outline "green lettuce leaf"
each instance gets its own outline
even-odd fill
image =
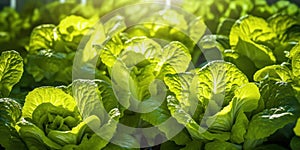
[[[212,140],[217,139],[223,141],[229,140],[230,138],[230,133],[226,132],[212,133],[208,131],[207,130],[207,129],[202,127],[192,118],[190,114],[189,114],[184,110],[181,107],[179,102],[175,97],[170,95],[170,96],[167,97],[168,107],[169,111],[170,109],[171,114],[178,122],[179,123],[185,126],[193,138],[197,139],[198,140]]]
[[[210,142],[205,145],[205,150],[217,150],[215,149],[222,150],[239,150],[242,148],[238,145],[236,145],[232,143],[221,141],[212,141],[214,142]]]
[[[171,42],[163,48],[161,56],[159,57],[161,61],[160,60],[159,65],[164,64],[169,64],[176,72],[177,73],[185,72],[187,69],[189,65],[191,60],[191,56],[189,53],[189,51],[182,43],[174,41],[175,42]]]
[[[16,123],[16,121],[17,123],[21,116],[21,108],[20,104],[15,101],[15,100],[7,98],[4,98],[0,99],[0,132],[1,130],[0,142],[1,146],[8,150],[20,149],[24,150],[26,149],[25,145],[19,136],[15,128]]]
[[[281,65],[273,65],[262,68],[255,73],[253,78],[255,82],[256,81],[261,81],[265,79],[267,79],[277,81],[291,82],[292,80],[292,74],[290,70],[287,66]]]
[[[191,91],[191,86],[190,86],[194,78],[195,74],[196,73],[187,72],[186,73],[172,74],[167,74],[164,79],[164,81],[168,87],[170,91],[174,93],[175,94],[177,99],[180,103],[182,108],[183,109],[192,115],[194,111],[195,113],[195,109],[190,108],[195,105],[192,104],[191,98],[193,93]]]
[[[246,132],[245,128],[246,129],[248,121],[246,116],[241,113],[250,112],[254,110],[258,107],[258,102],[260,98],[260,95],[258,87],[254,84],[251,83],[243,85],[235,90],[235,95],[230,102],[230,103],[217,113],[206,120],[208,126],[210,130],[219,131],[229,131],[231,130],[233,136],[232,138],[233,142],[237,142],[239,143],[243,142],[243,136]],[[239,126],[239,128],[236,127],[232,129],[233,125]],[[239,122],[242,121],[242,123]],[[251,91],[250,93],[248,92]]]
[[[231,139],[230,139],[232,142],[240,144],[244,142],[244,137],[247,131],[248,126],[249,122],[249,121],[245,113],[238,113],[237,117],[236,118],[235,122],[232,127],[231,130]]]
[[[292,150],[296,150],[300,148],[300,137],[298,136],[299,137],[295,136],[294,136],[291,141],[290,146]]]
[[[174,118],[172,118],[170,113],[168,109],[166,101],[164,103],[154,110],[152,112],[146,113],[141,114],[141,118],[145,121],[149,122],[150,123],[157,128],[164,134],[159,136],[161,136],[165,138],[173,141],[177,144],[179,145],[183,145],[189,142],[191,140],[190,139],[189,135],[185,132],[183,131],[184,127],[177,122]],[[156,132],[155,135],[156,136],[162,133],[159,132]],[[148,142],[154,142],[149,140]],[[148,139],[151,137],[147,137]]]
[[[204,144],[203,143],[203,142],[195,140],[192,141],[187,143],[185,147],[180,149],[181,150],[198,150],[202,148]]]
[[[115,16],[111,18],[102,25],[104,25],[104,29],[105,33],[108,37],[112,37],[125,30],[126,28],[126,26],[125,22],[124,17],[120,16],[116,15],[118,16]]]
[[[146,59],[156,58],[157,57],[162,53],[162,49],[160,45],[158,43],[151,39],[144,37],[135,37],[125,42],[124,49],[126,51],[132,51],[143,54],[144,55]]]
[[[56,143],[47,137],[42,130],[33,124],[25,120],[20,120],[22,121],[19,121],[16,127],[17,130],[20,136],[24,141],[25,142],[28,149],[38,149],[45,150],[49,148],[57,149],[61,149],[62,147],[62,146]]]
[[[300,50],[299,50],[293,55],[292,60],[292,72],[294,77],[299,80],[300,76]]]
[[[57,34],[54,30],[56,26],[52,24],[46,24],[42,25],[35,27],[31,33],[29,45],[29,51],[32,53],[41,49],[51,49],[54,47],[55,41],[55,36],[57,36],[58,32]]]
[[[203,102],[204,108],[208,107],[208,112],[209,110],[214,108],[212,106],[208,106],[208,102],[209,103],[211,99],[214,103],[210,104],[215,104],[219,106],[225,106],[229,104],[234,95],[234,90],[235,92],[236,88],[246,83],[248,83],[248,80],[246,76],[238,69],[232,64],[227,62],[219,61],[213,61],[200,69],[198,73],[197,80],[197,86],[196,84],[197,92],[196,90],[197,97],[202,104]],[[210,114],[216,113],[212,110],[211,110]]]
[[[116,130],[118,121],[120,117],[121,113],[118,108],[119,104],[115,97],[112,89],[110,84],[104,81],[100,80],[75,80],[72,84],[73,94],[77,104],[80,113],[83,118],[84,119],[97,116],[97,123],[93,122],[89,123],[85,123],[89,126],[89,128],[93,130],[98,137],[95,136],[91,139],[82,142],[78,148],[89,147],[88,143],[97,145],[98,149],[102,148],[106,146],[113,136]]]
[[[268,46],[273,44],[271,42],[276,36],[272,29],[268,26],[268,24],[264,19],[252,16],[247,16],[240,18],[233,26],[230,32],[229,38],[230,40],[230,44],[234,50],[240,54],[241,55],[245,56],[250,59],[254,63],[257,68],[261,68],[268,65],[274,64],[276,61],[276,59],[271,50]]]
[[[263,141],[265,141],[267,137],[271,136],[273,134],[278,130],[282,128],[291,123],[295,122],[299,116],[300,106],[296,98],[293,90],[290,84],[285,82],[267,81],[263,81],[260,86],[260,90],[263,102],[261,105],[265,107],[251,118],[245,138],[244,149],[252,149],[258,145],[261,145]]]
[[[295,127],[294,126],[294,131],[297,136],[300,136],[300,119],[298,119],[298,120]]]
[[[272,29],[277,35],[277,39],[278,37],[280,41],[287,40],[288,36],[286,36],[286,31],[293,26],[297,24],[298,24],[297,20],[293,17],[292,16],[280,13],[279,13],[272,16],[267,20],[269,25]]]
[[[63,41],[68,42],[79,43],[81,40],[82,36],[90,30],[93,25],[94,27],[95,21],[92,19],[88,20],[84,18],[79,16],[72,15],[70,16],[69,16],[60,21],[60,22],[57,27],[57,31],[59,32],[60,37]],[[76,46],[78,45],[74,45]],[[75,48],[76,51],[76,47]]]
[[[19,53],[15,51],[5,51],[7,52],[2,52],[2,53],[0,57],[0,97],[8,97],[14,85],[19,82],[23,73],[23,60]]]
[[[61,90],[53,87],[40,87],[42,88],[37,88],[30,92],[26,97],[24,105],[22,109],[22,117],[27,118],[33,118],[32,114],[38,106],[44,103],[50,103],[54,106],[59,107],[61,107],[67,110],[72,112],[77,109],[76,106],[76,104],[72,96],[71,96],[67,94]]]
[[[102,45],[97,48],[100,50],[100,57],[102,62],[108,67],[112,67],[120,54],[124,47],[124,44],[120,37],[121,36],[116,35],[110,38],[110,39],[105,41],[105,45]]]
[[[251,59],[246,56],[240,54],[234,50],[230,50],[226,49],[228,50],[224,50],[223,54],[224,56],[224,60],[230,62],[234,64],[247,76],[249,80],[252,80],[253,76],[257,70],[257,69],[254,63]]]
[[[27,57],[28,61],[27,62],[27,66],[26,68],[29,73],[33,76],[36,82],[42,81],[44,79],[48,80],[50,82],[56,81],[60,82],[67,83],[71,82],[72,78],[72,62],[71,60],[74,55],[74,53],[66,54],[67,53],[56,52],[53,50],[48,49],[50,50],[41,50],[39,51],[35,54],[29,54]]]

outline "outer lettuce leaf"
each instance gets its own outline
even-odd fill
[[[196,18],[189,23],[189,27],[188,32],[189,37],[194,41],[192,42],[200,41],[198,40],[202,38],[201,37],[205,34],[206,26],[202,17],[198,17]]]
[[[261,98],[262,96],[263,104],[264,108],[271,108],[275,106],[276,107],[279,105],[284,105],[294,101],[295,92],[292,89],[292,87],[290,83],[285,82],[268,80],[264,80],[259,84],[260,88]],[[288,99],[292,99],[289,101],[285,100],[283,100],[287,98]],[[295,108],[297,108],[296,105]]]
[[[118,108],[118,103],[116,99],[113,94],[111,87],[111,85],[101,80],[75,80],[72,84],[73,95],[75,99],[80,113],[84,120],[86,120],[92,117],[95,117],[97,121],[89,122],[85,121],[88,127],[95,132],[91,136],[91,138],[89,138],[90,135],[84,135],[84,136],[81,142],[78,146],[72,145],[79,149],[81,148],[85,148],[100,149],[106,146],[113,136],[116,130],[118,121],[121,114]],[[90,147],[93,145],[95,147]]]
[[[288,40],[288,36],[286,34],[288,29],[297,24],[298,24],[297,19],[292,16],[284,14],[281,14],[279,13],[272,16],[267,20],[269,24],[269,25],[276,34],[277,34],[277,38],[282,41],[284,40]]]
[[[96,44],[97,45],[96,50],[100,50],[100,56],[101,60],[106,66],[111,67],[113,66],[116,60],[124,48],[124,44],[122,40],[122,36],[118,34],[127,28],[123,17],[119,16],[116,16],[107,21],[103,26],[103,33],[107,38],[106,37],[105,41],[102,41]],[[96,35],[94,36],[99,36],[97,35]]]
[[[189,142],[190,141],[190,137],[189,136],[183,129],[184,127],[177,122],[174,118],[171,118],[171,115],[167,107],[167,103],[165,101],[161,106],[151,112],[141,114],[141,118],[146,121],[157,127],[158,129],[164,133],[161,137],[172,140],[173,141],[177,144],[179,145],[183,145]],[[155,136],[162,134],[158,132],[153,134],[155,134]],[[150,142],[155,142],[153,141],[147,141]],[[147,137],[148,139],[151,137]]]
[[[300,136],[300,118],[298,118],[298,120],[295,127],[294,126],[294,131],[297,136]]]
[[[226,18],[226,19],[222,21],[219,25],[217,30],[217,34],[222,35],[228,36],[230,35],[230,31],[235,22],[235,20],[233,19]]]
[[[211,99],[212,100],[214,101],[209,105],[215,104],[219,106],[224,106],[228,105],[232,98],[233,98],[235,89],[240,86],[246,83],[248,83],[248,80],[246,76],[232,64],[227,62],[217,61],[213,61],[200,69],[196,80],[197,84],[196,86],[197,90],[196,92],[198,100],[203,104],[206,109],[206,106],[209,112],[210,110],[208,109],[213,109],[213,107],[212,106],[208,106]],[[212,110],[211,110],[210,114],[212,114],[217,113]]]
[[[205,146],[205,150],[214,150],[218,149],[219,150],[240,150],[241,148],[241,147],[232,143],[221,141],[212,141],[214,142],[207,143]]]
[[[249,124],[248,130],[245,137],[246,139],[244,146],[245,149],[251,149],[256,146],[255,144],[251,144],[251,142],[255,140],[256,141],[263,140],[267,137],[274,133],[277,130],[284,127],[286,125],[290,123],[293,123],[297,117],[292,114],[294,113],[289,112],[289,108],[273,108],[274,109],[268,109],[252,117]],[[290,108],[290,109],[294,109],[292,108]]]
[[[184,110],[182,109],[180,104],[178,100],[173,96],[168,96],[168,108],[170,111],[172,116],[181,124],[185,126],[191,135],[191,136],[197,140],[212,140],[216,139],[220,140],[225,141],[230,139],[230,133],[226,132],[212,133],[208,132],[207,129],[206,129],[202,127],[192,118],[190,114],[189,114]]]
[[[276,62],[276,58],[274,56],[272,52],[267,46],[272,44],[267,42],[269,42],[273,40],[276,36],[268,25],[268,24],[264,19],[252,16],[245,16],[238,20],[233,26],[231,30],[229,38],[230,40],[230,44],[235,51],[253,61],[253,62],[257,68],[261,68],[265,66],[273,64]]]
[[[102,62],[108,67],[112,67],[117,59],[121,52],[124,47],[123,41],[121,39],[118,35],[116,35],[114,36],[105,42],[105,45],[101,45],[98,49],[100,50],[100,57]]]
[[[277,81],[291,82],[292,80],[292,74],[290,70],[287,66],[281,65],[273,65],[262,68],[255,73],[253,78],[255,82],[256,81],[261,81],[265,79],[267,79]]]
[[[61,149],[62,147],[62,146],[56,143],[47,137],[46,136],[42,130],[33,124],[25,120],[21,120],[23,121],[19,121],[16,127],[17,130],[20,136],[24,141],[25,142],[28,149],[39,149],[46,150],[48,147],[54,149]]]
[[[195,73],[187,72],[186,73],[174,74],[167,74],[164,79],[164,81],[168,87],[170,91],[174,93],[176,95],[176,99],[178,100],[181,105],[182,109],[186,111],[188,113],[193,114],[195,111],[195,107],[192,106],[196,106],[192,103],[192,97],[194,93],[191,92],[191,86],[190,86],[195,76]]]
[[[60,22],[56,29],[59,34],[58,34],[60,39],[59,40],[57,44],[57,48],[54,49],[57,49],[61,47],[59,46],[64,46],[60,48],[65,48],[66,53],[67,52],[74,51],[78,48],[77,47],[85,33],[87,33],[95,24],[97,20],[93,20],[93,18],[89,20],[85,19],[82,17],[81,17],[73,15],[69,16],[60,21]],[[65,43],[60,43],[63,42]],[[64,45],[59,45],[62,44]]]
[[[24,105],[22,109],[22,117],[26,118],[30,118],[34,117],[32,115],[36,108],[40,105],[44,103],[50,103],[54,106],[59,107],[61,107],[69,111],[73,112],[76,108],[76,104],[72,96],[71,96],[67,94],[61,90],[53,87],[40,87],[42,88],[37,88],[30,92],[26,97]]]
[[[125,42],[125,45],[124,50],[127,51],[132,51],[143,54],[144,55],[146,59],[156,58],[157,57],[162,53],[162,49],[160,45],[158,43],[151,39],[144,37],[135,37]]]
[[[263,103],[260,105],[264,106],[263,110],[256,114],[251,118],[247,132],[245,136],[245,140],[244,147],[246,149],[251,149],[262,143],[268,137],[274,133],[279,129],[283,128],[288,124],[295,122],[299,115],[300,109],[300,105],[294,95],[294,91],[289,83],[282,82],[268,81],[270,82],[264,81],[260,86]]]
[[[288,14],[278,13],[280,14],[276,14],[269,18],[268,19],[269,26],[273,29],[274,33],[276,33],[277,37],[278,40],[274,41],[274,43],[272,49],[273,49],[274,46],[274,50],[273,52],[277,59],[277,62],[286,62],[287,60],[286,56],[285,58],[286,53],[290,51],[291,49],[295,44],[295,43],[299,41],[297,34],[297,31],[299,35],[299,31],[296,30],[294,32],[293,29],[294,28],[298,26],[299,26],[299,22],[297,20],[294,16],[286,15]],[[294,37],[293,34],[297,35]]]
[[[300,50],[299,50],[293,55],[292,60],[292,70],[293,76],[297,79],[295,80],[299,80],[300,78]]]
[[[249,122],[249,121],[245,113],[238,113],[237,117],[236,118],[235,122],[232,127],[231,132],[231,139],[230,139],[233,143],[237,143],[240,144],[244,142],[244,137],[247,131],[248,126]]]
[[[299,137],[295,136],[294,136],[291,141],[290,146],[292,150],[296,150],[300,148],[300,137],[298,136]]]
[[[300,44],[296,44],[290,51],[288,54],[288,58],[291,59],[298,53],[299,53],[300,49]]]
[[[161,58],[161,60],[158,65],[163,64],[169,64],[176,72],[177,73],[185,72],[187,69],[191,60],[191,56],[189,53],[189,51],[182,43],[178,42],[174,41],[176,42],[171,42],[163,48],[162,53],[162,55],[158,58]]]
[[[224,60],[230,62],[234,64],[247,76],[249,80],[252,80],[254,74],[257,70],[257,69],[253,61],[249,58],[248,57],[241,54],[240,54],[234,50],[224,50],[223,56],[224,54]]]
[[[2,52],[2,53],[0,57],[0,97],[8,97],[14,85],[19,82],[23,73],[23,60],[19,53],[15,51],[5,51],[7,52]]]
[[[160,150],[165,150],[172,149],[177,150],[175,149],[179,149],[183,146],[179,146],[175,144],[175,143],[171,141],[169,141],[162,143],[160,146]]]
[[[106,66],[99,61],[98,62],[99,56],[98,45],[102,44],[106,39],[106,35],[104,29],[104,25],[101,23],[96,23],[90,30],[87,35],[84,36],[80,45],[78,45],[78,50],[77,50],[73,61],[72,74],[73,79],[92,79],[94,78],[106,80],[108,81],[108,77],[106,75]]]
[[[246,84],[240,87],[235,90],[235,95],[228,105],[226,106],[220,111],[214,115],[208,118],[206,122],[209,126],[210,131],[211,130],[222,131],[230,131],[233,125],[234,124],[244,120],[245,122],[241,124],[238,125],[240,129],[234,128],[232,132],[233,132],[232,135],[236,137],[236,135],[240,137],[238,141],[238,143],[244,142],[243,141],[243,134],[245,134],[245,129],[247,127],[247,123],[248,121],[246,116],[241,114],[246,112],[250,112],[256,109],[258,105],[258,102],[260,98],[260,95],[258,87],[254,84],[250,83],[252,84]],[[237,142],[234,137],[232,142]],[[236,130],[240,130],[242,131],[240,132],[234,131]],[[248,92],[251,91],[250,93]]]
[[[111,18],[104,23],[104,30],[105,34],[109,37],[112,37],[125,30],[126,28],[126,24],[124,18],[125,17],[120,16],[116,15],[118,16],[115,16]]]
[[[299,69],[300,53],[300,46],[298,43],[297,45],[293,47],[289,54],[289,58],[291,59],[292,63],[292,67],[293,83],[293,87],[296,92],[296,97],[298,98],[299,104],[300,102],[300,73]]]
[[[138,150],[138,147],[140,147],[140,143],[136,140],[137,139],[131,136],[132,135],[124,134],[120,133],[121,134],[116,134],[113,139],[114,141],[118,141],[121,143],[111,143],[107,145],[104,149],[105,150],[112,150],[110,149],[119,150]],[[120,132],[116,132],[118,133]]]
[[[114,95],[109,94],[113,94],[112,90],[109,84],[104,81],[100,80],[90,81],[92,80],[75,80],[72,85],[73,91],[74,96],[80,113],[83,119],[89,118],[92,116],[97,116],[99,123],[95,124],[87,124],[97,135],[101,136],[101,138],[107,142],[104,147],[112,137],[117,126],[117,122],[121,114],[120,113],[118,108],[118,104]]]
[[[20,149],[24,150],[26,149],[25,145],[19,136],[15,128],[16,122],[20,119],[21,115],[21,108],[20,104],[15,101],[15,100],[7,98],[3,98],[1,99],[0,100],[0,132],[1,130],[0,142],[1,146],[8,150]]]
[[[41,80],[46,79],[50,82],[56,81],[60,82],[67,83],[71,82],[72,70],[72,64],[71,60],[74,54],[73,53],[69,54],[62,53],[60,52],[56,52],[52,50],[41,50],[34,54],[30,54],[26,57],[28,58],[27,65],[27,70],[34,78],[36,82],[43,81]]]
[[[192,141],[187,143],[185,147],[180,149],[181,150],[198,150],[202,148],[204,144],[203,143],[203,142],[195,140]]]
[[[104,114],[102,112],[104,109],[102,102],[101,95],[100,97],[100,92],[96,83],[92,81],[88,80],[75,80],[72,84],[72,89],[74,98],[76,102],[76,106],[77,106],[81,115],[83,119],[88,118],[88,117],[94,115],[99,117],[97,118],[104,118]]]
[[[55,36],[57,36],[57,34],[54,30],[56,26],[52,24],[43,24],[45,25],[41,25],[34,28],[32,32],[30,37],[29,48],[30,52],[39,51],[37,50],[44,49],[52,49],[55,43]]]

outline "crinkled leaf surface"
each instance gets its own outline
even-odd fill
[[[23,73],[23,60],[19,53],[15,51],[5,51],[4,53],[3,51],[0,57],[0,97],[8,97],[14,85],[19,82]]]
[[[15,100],[7,98],[4,98],[0,99],[0,131],[1,133],[0,138],[0,142],[1,146],[8,150],[21,149],[25,149],[25,145],[19,136],[15,128],[15,126],[16,122],[20,119],[21,115],[21,108],[20,104],[15,101]]]
[[[26,97],[26,99],[24,105],[22,109],[22,116],[25,118],[30,118],[34,117],[32,115],[35,109],[40,105],[44,103],[50,103],[54,106],[61,107],[71,112],[77,109],[75,99],[74,101],[73,97],[67,94],[60,89],[52,87],[40,87],[42,88],[37,88],[30,92]]]
[[[236,22],[233,26],[229,35],[230,43],[233,49],[241,55],[245,56],[251,60],[252,60],[255,65],[257,68],[261,68],[265,66],[270,65],[275,63],[276,59],[271,50],[268,46],[268,42],[273,40],[272,39],[276,36],[268,25],[268,24],[264,19],[252,16],[246,16],[236,21]]]

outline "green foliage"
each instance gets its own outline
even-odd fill
[[[14,85],[19,82],[23,73],[23,60],[19,53],[15,51],[5,51],[4,53],[3,51],[0,57],[0,97],[8,97]]]
[[[151,148],[168,149],[197,150],[202,149],[223,150],[299,149],[300,125],[300,34],[299,7],[286,0],[279,0],[271,5],[265,0],[201,0],[168,1],[172,6],[157,5],[131,0],[111,0],[103,1],[89,0],[86,5],[77,4],[74,0],[70,0],[64,3],[55,2],[44,5],[40,3],[28,4],[22,11],[18,12],[10,8],[4,8],[0,13],[0,132],[0,149],[92,149],[118,150],[135,149],[146,144],[156,146]],[[120,7],[114,17],[105,15]],[[140,2],[144,4],[136,5],[127,6]],[[144,130],[148,128],[152,131]]]
[[[26,149],[25,145],[21,139],[20,138],[18,133],[15,128],[16,123],[17,123],[21,116],[21,105],[14,100],[9,98],[1,98],[0,101],[0,121],[1,119],[0,126],[1,136],[0,142],[1,146],[8,150],[19,149],[25,150]]]

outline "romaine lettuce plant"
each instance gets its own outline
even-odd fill
[[[96,20],[92,19],[88,20],[78,16],[68,16],[60,22],[60,24],[56,26],[52,24],[47,24],[41,25],[35,28],[32,32],[28,49],[29,53],[27,56],[26,66],[27,70],[34,78],[36,82],[40,82],[42,80],[47,80],[50,82],[58,82],[62,83],[67,84],[71,82],[72,71],[72,67],[73,61],[77,47],[80,42],[82,38],[94,25]]]
[[[22,111],[22,117],[15,127],[20,136],[25,143],[28,149],[100,149],[104,147],[112,137],[116,128],[116,123],[120,115],[116,104],[114,106],[112,102],[108,103],[111,99],[106,92],[109,92],[109,85],[103,81],[94,81],[76,80],[68,87],[63,88],[51,87],[46,87],[36,88],[27,95]]]

